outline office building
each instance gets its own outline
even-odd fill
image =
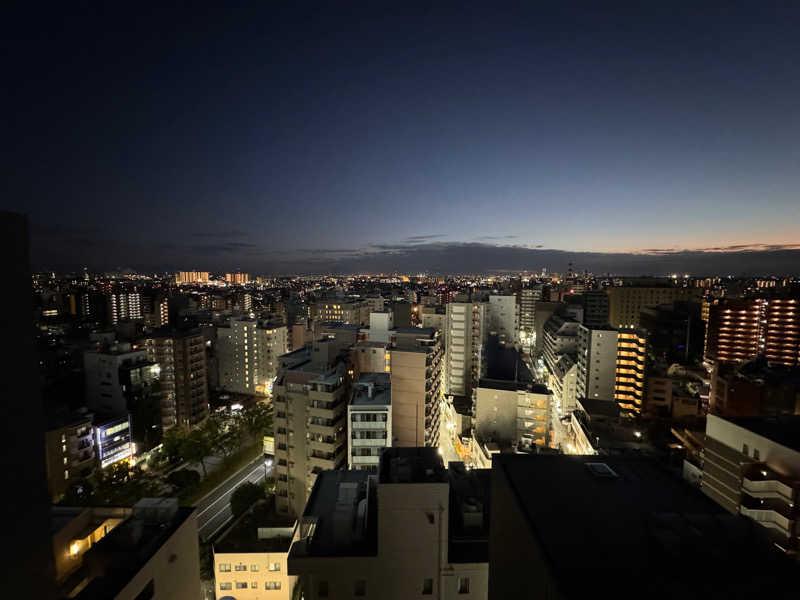
[[[266,395],[271,389],[272,383],[277,373],[279,357],[288,352],[288,331],[285,325],[277,321],[267,321],[246,317],[230,318],[226,327],[217,327],[217,343],[216,347],[219,364],[219,384],[221,389],[236,393],[254,395]]]
[[[782,550],[793,553],[800,549],[798,545],[800,510],[797,505],[800,499],[800,416],[723,418],[715,415],[708,415],[702,453],[702,476],[700,485],[703,492],[729,512],[745,516],[764,526],[773,540]]]
[[[630,286],[612,287],[607,290],[609,301],[609,324],[615,328],[637,328],[641,326],[640,317],[642,310],[664,304],[670,304],[676,301],[700,302],[703,292],[701,288],[685,288],[668,285],[663,287],[646,287]]]
[[[131,436],[130,418],[127,413],[123,415],[109,416],[94,416],[94,443],[100,468],[104,469],[114,464],[124,461],[129,461],[133,455],[133,444]]]
[[[723,512],[716,504],[654,462],[640,458],[554,455],[530,456],[504,453],[495,455],[492,461],[488,597],[493,600],[516,598],[558,598],[563,599],[610,598],[630,600],[646,597],[659,599],[756,596],[768,598],[786,598],[795,593],[796,568],[768,541],[759,527]],[[578,548],[591,548],[591,552],[581,552]],[[545,492],[542,482],[549,482]]]
[[[609,326],[609,297],[606,291],[595,290],[597,291],[585,291],[580,295],[583,312],[583,324],[591,328],[601,328]]]
[[[586,398],[613,401],[615,397],[615,388],[618,340],[618,331],[611,329],[591,329],[581,325],[578,330],[578,353],[577,390],[578,398]]]
[[[324,338],[280,358],[279,371],[273,390],[276,474],[276,505],[279,512],[294,515],[300,514],[318,473],[324,470],[342,468],[347,465],[347,405],[350,383],[349,345],[335,338]]]
[[[275,514],[270,502],[262,501],[229,526],[213,544],[214,583],[217,598],[233,597],[239,600],[288,600],[292,598],[296,577],[289,575],[287,562],[289,551],[296,527],[295,519]]]
[[[382,454],[377,481],[365,471],[328,471],[320,474],[300,522],[298,536],[292,545],[289,556],[289,574],[297,576],[305,599],[368,597],[387,600],[430,597],[439,599],[486,598],[488,582],[487,554],[489,501],[488,472],[484,470],[467,471],[460,462],[445,471],[436,448],[390,448]]]
[[[55,508],[52,517],[52,543],[60,576],[60,588],[63,596],[83,600],[130,600],[167,598],[177,600],[196,600],[200,589],[199,551],[195,508],[179,508],[175,498],[143,498],[131,508]]]
[[[355,383],[347,411],[347,421],[349,430],[348,441],[348,469],[365,470],[377,473],[380,456],[384,449],[392,446],[392,412],[390,375],[386,373],[363,373]]]
[[[647,337],[643,331],[627,329],[618,331],[616,369],[614,393],[614,397],[623,412],[631,416],[640,414],[643,410],[645,394],[645,365],[647,346]]]
[[[208,414],[208,395],[205,341],[199,330],[181,330],[159,329],[150,334],[144,341],[148,359],[160,366],[161,406],[162,428],[167,428],[178,425],[188,428],[198,424],[204,420]]]
[[[498,336],[499,343],[508,344],[515,344],[519,342],[519,309],[515,295],[502,296],[493,294],[489,296],[489,302],[487,307],[488,329],[488,333]]]
[[[209,272],[190,271],[186,272],[181,271],[176,274],[176,284],[180,285],[185,284],[205,284],[209,283]]]
[[[440,408],[442,379],[443,355],[438,331],[430,329],[411,328],[395,330],[395,344],[390,350],[391,360],[392,446],[439,446]]]
[[[71,485],[88,476],[94,471],[96,464],[92,418],[91,413],[75,413],[52,417],[45,433],[45,451],[47,484],[52,502],[59,502]]]
[[[736,363],[746,361],[762,355],[771,363],[791,366],[800,364],[800,302],[796,299],[774,298],[745,298],[726,301],[710,306],[706,340],[706,359],[715,361]]]
[[[445,394],[471,399],[472,391],[480,376],[483,348],[488,338],[487,303],[473,302],[449,302],[446,307],[445,348],[446,371]]]

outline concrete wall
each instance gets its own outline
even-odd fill
[[[391,353],[392,417],[392,446],[423,446],[425,438],[425,396],[426,374],[426,354],[423,352],[405,351],[393,349]]]

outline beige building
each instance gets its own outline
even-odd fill
[[[478,442],[491,441],[503,446],[524,449],[547,446],[552,394],[545,386],[508,381],[481,379],[476,390],[475,413],[475,435]]]
[[[462,462],[446,471],[435,448],[390,448],[382,454],[378,482],[362,471],[323,472],[317,480],[314,492],[302,516],[297,540],[292,545],[289,556],[289,573],[298,576],[305,600],[328,598],[379,598],[383,600],[406,600],[410,598],[465,599],[486,599],[488,586],[488,472],[484,470],[465,471]]]
[[[238,600],[289,600],[292,596],[296,577],[288,575],[287,558],[296,527],[296,520],[275,516],[271,504],[263,501],[234,522],[213,545],[214,577],[216,598],[232,597]]]
[[[675,301],[686,301],[699,302],[704,294],[702,288],[664,287],[648,287],[624,286],[608,288],[609,302],[609,324],[615,328],[636,328],[640,326],[640,314],[643,309],[665,304],[671,304]]]
[[[278,374],[273,390],[275,440],[276,498],[277,510],[281,513],[295,515],[301,513],[318,473],[323,470],[343,468],[347,463],[347,405],[352,370],[349,365],[348,353],[349,345],[335,338],[327,338],[313,342],[312,346],[300,349],[281,357]]]
[[[319,302],[315,304],[311,307],[311,318],[315,323],[322,322],[338,322],[362,327],[369,325],[370,313],[375,305],[374,301],[347,299],[335,300]]]
[[[236,393],[255,395],[264,395],[268,393],[278,370],[278,358],[288,352],[288,332],[286,326],[276,321],[267,321],[246,317],[231,319],[227,327],[217,327],[217,352],[219,363],[219,384],[222,389]]]
[[[227,273],[225,277],[226,282],[233,285],[243,285],[249,283],[250,279],[248,273]]]
[[[472,397],[472,390],[480,377],[482,353],[488,337],[488,303],[452,302],[446,305],[445,343],[446,350],[445,359],[446,378],[443,392],[448,395],[464,397],[468,399]]]
[[[389,373],[391,369],[390,343],[371,341],[359,341],[354,346],[352,351],[353,361],[357,373]]]
[[[439,446],[441,384],[443,355],[438,331],[430,329],[410,328],[395,331],[395,346],[390,349],[392,404],[392,446]]]
[[[188,271],[190,272],[178,272],[176,275],[176,283],[179,285],[184,284],[209,283],[209,272]]]
[[[161,406],[163,428],[179,425],[186,428],[196,426],[207,417],[209,408],[208,400],[207,370],[204,338],[198,330],[181,331],[164,329],[155,331],[144,340],[148,360],[159,364],[162,395]]]
[[[130,508],[55,508],[52,516],[53,546],[61,593],[66,597],[89,600],[100,598],[112,600],[196,600],[200,594],[199,551],[195,508],[178,508],[177,500],[170,498],[144,498]]]

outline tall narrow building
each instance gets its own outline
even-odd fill
[[[158,363],[160,367],[162,397],[161,402],[162,425],[165,429],[177,425],[187,428],[197,425],[207,417],[209,408],[208,401],[207,370],[204,338],[198,330],[174,330],[163,329],[152,332],[145,340],[145,344],[148,360]]]
[[[578,399],[586,398],[609,401],[614,401],[615,396],[618,332],[612,329],[591,329],[581,325],[578,331],[578,366],[577,377],[578,381],[577,390]]]
[[[487,304],[478,302],[449,302],[446,307],[446,327],[445,331],[446,365],[445,393],[452,396],[465,398],[471,403],[472,391],[480,376],[483,349],[488,337]]]
[[[499,343],[513,345],[519,342],[519,308],[517,302],[516,295],[490,295],[487,309],[488,313],[488,329],[490,334],[497,335]]]
[[[348,344],[334,338],[324,338],[293,352],[280,357],[278,374],[273,390],[276,473],[276,505],[279,512],[300,515],[319,471],[342,468],[347,465],[347,409],[351,372],[348,360]]]
[[[622,330],[618,332],[615,392],[615,399],[619,405],[621,410],[632,415],[637,415],[641,413],[643,407],[645,394],[645,364],[647,340],[644,332],[633,330]]]

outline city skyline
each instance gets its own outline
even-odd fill
[[[116,9],[56,11],[10,33],[19,60],[10,69],[19,82],[10,95],[13,115],[6,208],[28,213],[32,224],[34,265],[38,268],[240,268],[267,273],[319,272],[322,262],[333,272],[395,270],[403,258],[402,270],[564,269],[561,262],[625,274],[670,272],[798,273],[796,138],[800,127],[792,105],[799,92],[792,66],[800,53],[798,8],[707,4],[702,7],[640,7],[622,4],[610,9],[512,6],[500,11],[469,4],[389,11],[361,4],[349,9],[301,6],[187,14],[176,8],[122,15]],[[459,256],[476,256],[479,264],[464,269]]]

